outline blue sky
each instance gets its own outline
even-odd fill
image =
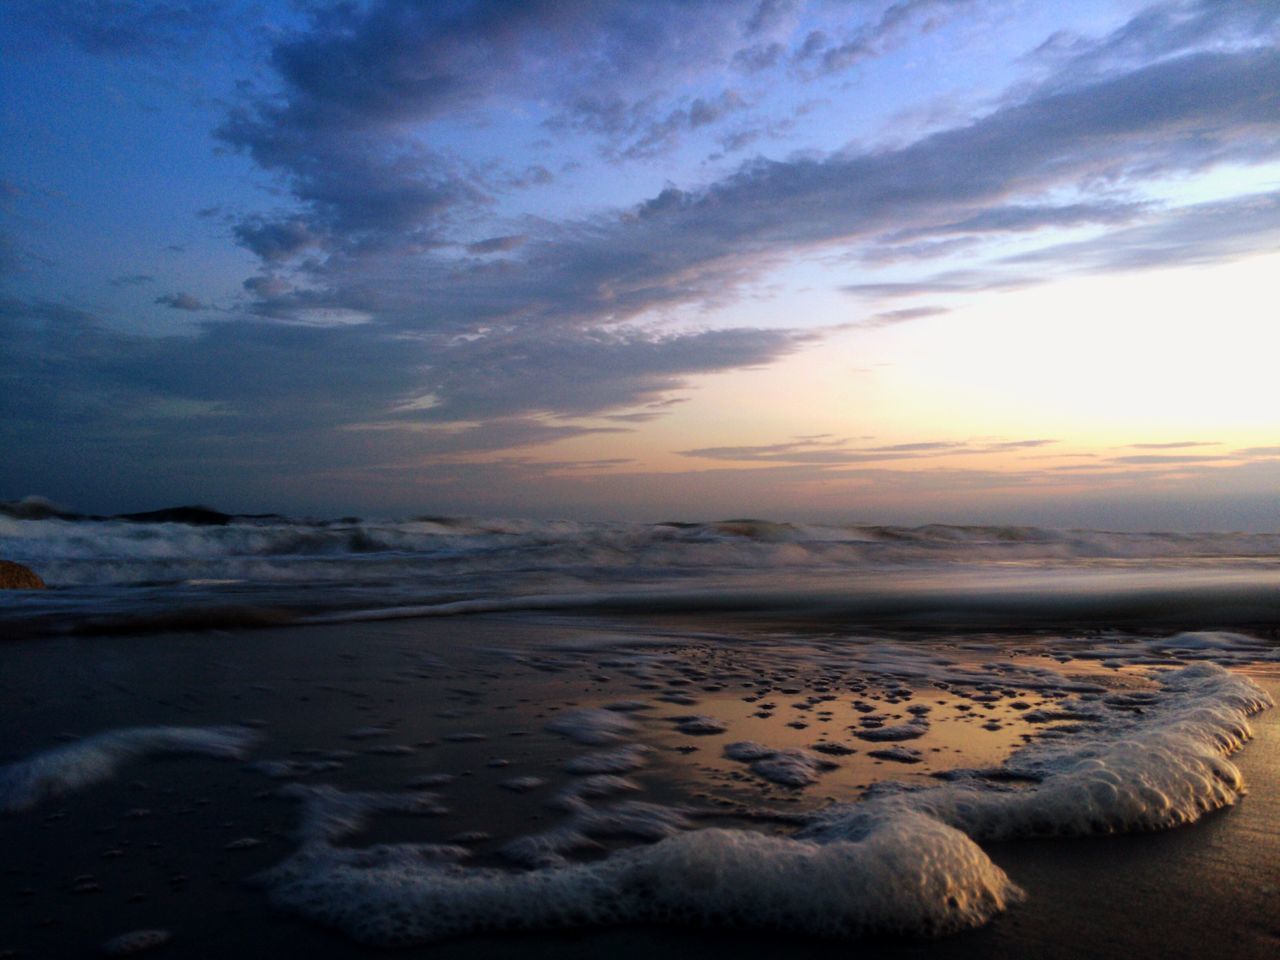
[[[0,498],[37,494],[102,512],[198,499],[227,509],[325,513],[448,512],[656,518],[755,514],[800,519],[1000,521],[1128,527],[1274,527],[1280,482],[1280,405],[1273,401],[1275,271],[1280,265],[1280,5],[1264,0],[1043,4],[1012,0],[551,2],[10,2],[0,7],[0,383]]]

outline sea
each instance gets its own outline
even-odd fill
[[[1072,860],[1084,842],[1185,830],[1234,813],[1248,787],[1236,760],[1279,689],[1280,534],[1124,532],[1009,526],[815,524],[759,519],[639,523],[422,516],[398,519],[247,517],[195,506],[119,517],[82,516],[32,498],[0,506],[0,558],[31,566],[49,589],[0,592],[0,834],[10,838],[8,924],[0,923],[0,950],[71,956],[90,950],[212,956],[275,937],[315,936],[321,955],[372,947],[448,947],[458,957],[537,949],[562,954],[568,933],[646,930],[631,955],[682,952],[652,930],[783,937],[780,944],[887,943],[972,943],[969,954],[1031,947],[1017,923],[1063,891],[1023,865],[1030,849]],[[1244,909],[1245,938],[1235,956],[1267,955],[1278,934],[1265,911]],[[1261,830],[1241,879],[1266,876],[1280,860],[1280,832]],[[1177,941],[1190,957],[1205,949],[1194,929]],[[1038,942],[1038,953],[1072,957],[1070,944]],[[182,882],[155,865],[182,854]],[[210,921],[214,905],[238,924]],[[206,883],[200,899],[178,893]]]

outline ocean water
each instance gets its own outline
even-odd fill
[[[1088,623],[1111,626],[1274,625],[1280,618],[1280,534],[1118,533],[1014,527],[811,525],[755,520],[696,523],[597,523],[430,518],[384,521],[228,517],[219,525],[113,520],[22,519],[0,512],[0,547],[6,558],[34,567],[54,590],[3,598],[0,627],[11,635],[362,620],[510,611],[735,613],[854,622],[942,623],[948,626]]]
[[[469,937],[629,927],[759,931],[817,941],[865,937],[941,937],[979,930],[1052,894],[1019,884],[995,859],[990,846],[1175,830],[1238,804],[1248,788],[1232,757],[1245,746],[1280,674],[1280,535],[1123,533],[1014,527],[817,526],[758,520],[644,524],[426,518],[379,521],[203,516],[204,523],[53,517],[13,508],[0,517],[0,555],[36,568],[51,590],[0,594],[0,630],[17,671],[0,686],[15,738],[0,751],[0,819],[36,858],[47,841],[23,824],[64,829],[67,851],[95,842],[86,825],[122,837],[112,857],[177,847],[204,867],[239,857],[243,875],[208,896],[232,911],[247,901],[335,935],[335,942],[393,946],[469,942]],[[157,947],[197,956],[180,931],[199,926],[199,907],[165,900],[159,887],[132,894],[167,910],[100,927],[86,912],[62,938],[40,932],[37,951]],[[70,687],[47,650],[96,664]],[[210,806],[206,835],[163,827],[164,815],[195,817]],[[187,773],[157,786],[143,775],[170,764]],[[77,889],[111,892],[110,878],[87,873]],[[151,791],[144,811],[119,791]],[[1257,855],[1274,864],[1279,837]],[[39,898],[37,878],[18,892]]]

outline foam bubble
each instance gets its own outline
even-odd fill
[[[797,840],[742,830],[707,829],[672,836],[654,845],[616,853],[598,862],[514,872],[427,861],[408,850],[387,852],[374,864],[353,866],[349,851],[317,846],[304,849],[269,874],[273,900],[282,907],[341,930],[360,942],[385,946],[421,944],[488,930],[528,930],[641,923],[658,923],[772,930],[831,937],[878,933],[941,934],[979,926],[1021,896],[1017,887],[964,834],[927,817],[910,813],[876,822],[859,839]]]
[[[340,760],[318,760],[304,761],[284,759],[275,760],[260,760],[249,764],[248,768],[273,779],[285,779],[295,777],[301,777],[342,768],[343,764]]]
[[[59,747],[37,753],[26,759],[0,768],[0,812],[11,813],[30,809],[45,801],[71,793],[112,777],[123,763],[138,758],[162,755],[202,755],[225,759],[240,759],[257,737],[252,730],[237,726],[209,727],[165,727],[127,728],[105,732]]]
[[[532,775],[516,777],[503,781],[498,785],[506,789],[518,793],[524,793],[529,792],[543,786],[547,781],[543,778]]]
[[[619,774],[634,771],[646,765],[648,761],[649,748],[638,744],[632,744],[605,751],[599,751],[572,758],[563,765],[563,771],[578,775],[605,774]]]
[[[875,728],[858,729],[853,735],[863,740],[874,742],[884,742],[903,741],[917,739],[928,733],[931,724],[920,714],[914,719],[905,723]]]
[[[545,726],[548,731],[566,736],[580,743],[591,746],[602,745],[618,741],[635,729],[636,724],[623,714],[605,709],[585,708],[563,712]]]
[[[763,778],[777,784],[792,787],[804,787],[816,782],[823,772],[836,768],[838,764],[808,750],[798,748],[774,749],[752,741],[739,741],[725,746],[724,755],[729,759],[749,763],[752,771]]]
[[[901,763],[912,764],[921,762],[923,756],[920,751],[911,748],[898,745],[896,746],[869,751],[868,755],[872,757]]]
[[[305,845],[330,843],[361,831],[373,814],[380,812],[394,812],[428,816],[442,815],[449,812],[436,794],[418,791],[396,792],[348,792],[329,785],[306,785],[294,783],[278,790],[280,796],[298,800],[303,803],[304,812],[297,834]]]
[[[723,750],[724,755],[730,759],[742,762],[749,762],[773,755],[776,751],[772,748],[763,745],[753,741],[738,741],[726,745]]]
[[[552,798],[550,805],[570,811],[584,809],[583,801],[587,798],[597,798],[625,792],[637,792],[642,789],[636,782],[627,778],[610,774],[600,774],[586,777],[571,784]]]
[[[1252,681],[1211,664],[1198,664],[1162,675],[1160,695],[1149,699],[1142,713],[1119,714],[1079,735],[1048,741],[1038,741],[1019,751],[989,777],[978,771],[967,780],[919,790],[883,785],[877,797],[863,806],[870,812],[883,806],[923,813],[960,829],[976,839],[1012,839],[1037,836],[1102,834],[1166,829],[1195,821],[1206,813],[1233,804],[1244,792],[1243,777],[1228,759],[1251,735],[1247,717],[1273,704],[1269,695]],[[1001,785],[1015,779],[1032,785],[1012,790]]]
[[[714,717],[703,715],[689,715],[671,718],[677,731],[692,736],[703,736],[719,734],[725,731],[728,726],[726,722]]]
[[[518,838],[505,845],[500,852],[503,857],[515,864],[533,869],[566,866],[569,862],[566,855],[578,850],[594,850],[600,848],[600,844],[579,831],[567,825],[543,832]]]
[[[160,929],[141,929],[119,935],[108,940],[102,944],[101,951],[108,956],[130,956],[149,950],[167,943],[172,939],[171,931]]]

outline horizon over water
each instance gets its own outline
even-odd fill
[[[1280,532],[1135,533],[1009,525],[928,524],[916,526],[799,523],[760,519],[649,523],[427,516],[404,519],[302,519],[273,514],[229,515],[204,507],[182,507],[109,517],[80,515],[33,497],[0,505],[0,531],[6,558],[32,566],[53,590],[4,605],[0,619],[14,634],[85,633],[352,621],[528,610],[747,614],[856,619],[906,627],[948,616],[951,627],[1054,624],[1171,625],[1186,628],[1273,623],[1280,612]]]

